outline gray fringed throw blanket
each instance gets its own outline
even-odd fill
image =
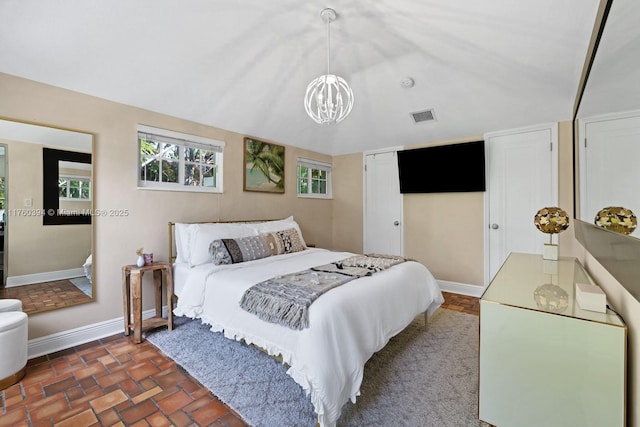
[[[319,297],[326,292],[334,288],[357,278],[370,275],[375,272],[384,270],[396,264],[406,261],[404,257],[373,254],[353,256],[336,262],[289,274],[275,277],[257,284],[248,289],[244,294],[239,305],[245,310],[256,315],[261,319],[272,323],[276,323],[297,330],[301,330],[309,326],[308,311],[309,306]]]

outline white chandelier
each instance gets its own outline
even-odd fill
[[[330,23],[338,17],[334,9],[326,8],[320,12],[323,21],[327,23],[327,74],[319,76],[310,83],[307,88],[304,101],[305,109],[307,113],[316,123],[323,124],[328,124],[340,122],[348,116],[352,109],[354,100],[353,93],[347,82],[341,77],[330,73]]]

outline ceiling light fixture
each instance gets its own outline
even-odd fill
[[[305,109],[307,113],[316,123],[323,124],[328,124],[340,122],[346,118],[352,110],[354,99],[352,90],[343,78],[330,73],[330,23],[338,17],[334,9],[326,8],[320,12],[320,16],[327,25],[327,74],[319,76],[310,83],[307,88],[304,101]]]

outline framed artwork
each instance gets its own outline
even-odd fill
[[[284,146],[273,144],[247,137],[244,137],[244,191],[251,191],[277,193],[284,193],[285,150]]]

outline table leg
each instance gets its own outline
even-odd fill
[[[162,272],[159,270],[154,270],[153,275],[155,299],[155,316],[162,319]]]
[[[131,271],[130,278],[132,289],[133,312],[134,336],[134,342],[139,344],[142,340],[142,299],[141,278],[142,274],[138,271]]]
[[[130,276],[129,271],[123,269],[122,274],[122,292],[123,296],[124,318],[124,332],[125,336],[128,336],[130,332],[129,326],[131,321],[130,302]]]
[[[171,267],[170,266],[163,271],[165,282],[167,289],[167,296],[168,318],[168,330],[171,331],[173,330],[173,283]]]

